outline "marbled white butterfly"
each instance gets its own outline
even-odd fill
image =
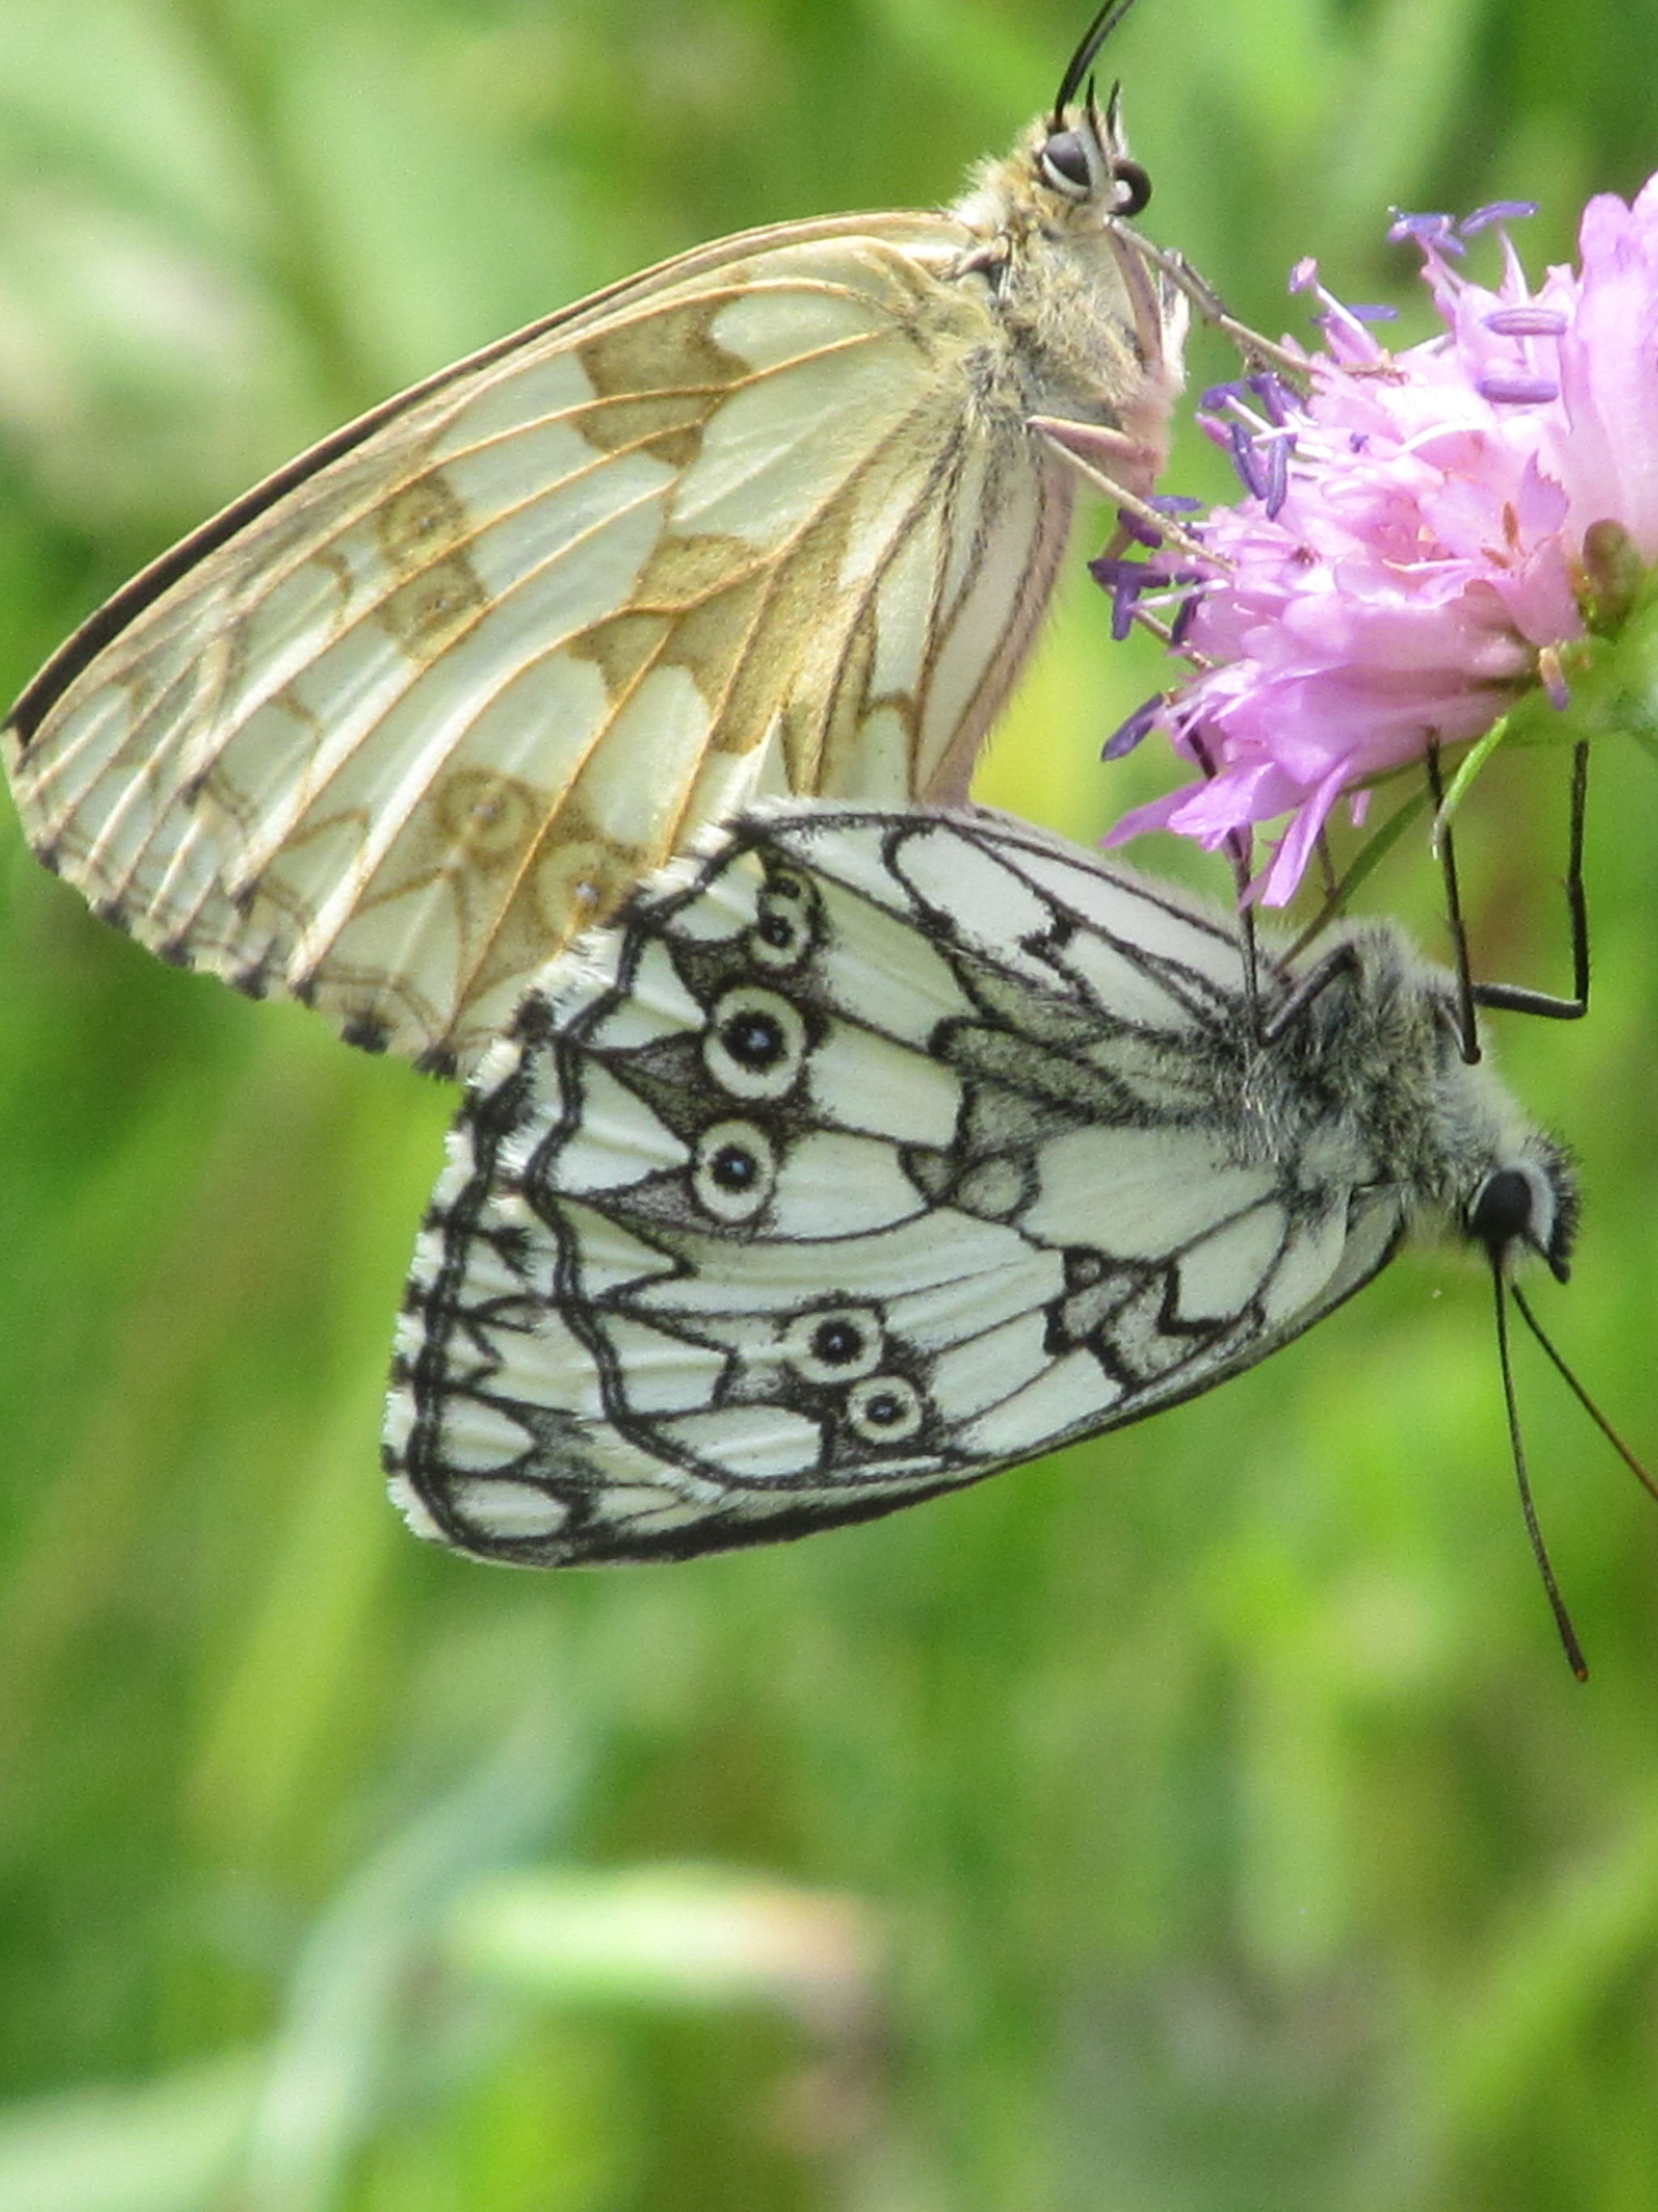
[[[1135,501],[1162,463],[1187,318],[1163,260],[1126,224],[1150,190],[1088,72],[1128,0],[1106,0],[1045,115],[946,212],[831,217],[760,229],[689,252],[487,348],[327,438],[160,559],[90,618],[27,689],[10,715],[4,757],[32,846],[111,920],[171,961],[319,1006],[355,1042],[464,1073],[510,1019],[531,975],[651,871],[759,792],[956,802],[1051,597],[1079,470]]]
[[[687,1556],[876,1516],[1201,1392],[1285,1345],[1367,1281],[1415,1230],[1466,1240],[1505,1268],[1529,1249],[1564,1278],[1578,1207],[1565,1158],[1461,1052],[1456,986],[1386,923],[1341,925],[1305,963],[1249,946],[1236,918],[1001,816],[778,804],[755,811],[661,874],[528,998],[473,1082],[417,1251],[400,1332],[386,1443],[395,1495],[418,1531],[489,1559],[539,1565]]]

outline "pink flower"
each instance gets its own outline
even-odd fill
[[[1152,583],[1196,587],[1179,642],[1201,672],[1180,691],[1143,709],[1107,750],[1123,750],[1155,724],[1207,778],[1124,817],[1108,842],[1164,826],[1215,847],[1257,823],[1291,817],[1258,888],[1269,904],[1291,897],[1324,822],[1345,793],[1360,821],[1371,780],[1424,754],[1483,735],[1522,694],[1540,684],[1564,705],[1558,651],[1597,625],[1609,551],[1658,559],[1658,176],[1628,205],[1609,195],[1590,202],[1580,228],[1582,272],[1552,267],[1534,293],[1504,232],[1501,284],[1493,293],[1451,267],[1470,232],[1527,209],[1490,210],[1457,227],[1439,216],[1401,221],[1394,234],[1416,238],[1446,333],[1394,356],[1379,345],[1366,322],[1319,288],[1312,264],[1296,271],[1291,289],[1315,290],[1323,306],[1324,349],[1308,359],[1310,395],[1301,400],[1264,375],[1209,395],[1211,434],[1233,447],[1249,495],[1194,526],[1206,558],[1200,579],[1167,549],[1148,563],[1099,563],[1122,604]]]

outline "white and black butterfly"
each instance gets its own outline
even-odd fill
[[[825,794],[877,804],[963,800],[978,748],[1028,653],[1054,586],[1080,470],[1133,502],[1151,489],[1181,375],[1185,275],[1128,227],[1151,188],[1089,76],[1095,54],[1130,0],[1104,0],[1046,113],[947,210],[843,216],[773,226],[699,248],[504,338],[334,434],[173,548],[94,615],[24,691],[3,732],[4,760],[31,846],[106,917],[171,961],[318,1006],[354,1042],[465,1074],[508,1023],[531,975],[655,868],[761,792]]]
[[[659,876],[526,1001],[474,1082],[417,1251],[398,1341],[386,1448],[395,1495],[417,1530],[482,1557],[537,1565],[688,1556],[876,1516],[1204,1391],[1283,1346],[1369,1280],[1415,1230],[1466,1240],[1504,1270],[1529,1249],[1564,1277],[1578,1204],[1562,1150],[1527,1123],[1486,1069],[1462,1063],[1456,987],[1387,924],[1345,926],[1303,965],[1248,945],[1235,919],[1004,817],[793,804],[758,810]]]

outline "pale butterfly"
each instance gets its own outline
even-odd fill
[[[484,349],[325,440],[156,562],[94,615],[27,690],[10,716],[4,755],[29,842],[106,917],[169,960],[321,1007],[355,1042],[464,1073],[508,1022],[531,974],[710,823],[765,792],[956,802],[1051,597],[1080,471],[1139,501],[1157,473],[1181,371],[1186,272],[1127,227],[1150,189],[1088,72],[1128,0],[1108,0],[1066,71],[1054,106],[947,212],[832,217],[761,228],[689,252]]]
[[[1564,1279],[1578,1205],[1565,1155],[1520,1115],[1486,1067],[1464,1065],[1456,985],[1387,923],[1339,925],[1315,958],[1291,961],[1225,913],[1002,816],[774,802],[706,839],[701,856],[675,862],[530,994],[474,1079],[417,1249],[398,1337],[386,1443],[394,1494],[417,1531],[489,1559],[544,1565],[691,1555],[873,1516],[1175,1404],[1266,1358],[1370,1279],[1413,1231],[1438,1232],[1485,1251],[1500,1285],[1527,1250]]]

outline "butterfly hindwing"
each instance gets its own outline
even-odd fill
[[[996,817],[767,809],[637,901],[597,940],[580,981],[531,1000],[474,1086],[418,1253],[402,1332],[387,1441],[398,1495],[419,1528],[483,1555],[538,1563],[679,1554],[763,1540],[882,1512],[1202,1390],[1293,1336],[1376,1271],[1398,1240],[1406,1202],[1352,1137],[1336,1143],[1293,1095],[1242,1104],[1251,1048],[1236,929],[1136,877]]]

